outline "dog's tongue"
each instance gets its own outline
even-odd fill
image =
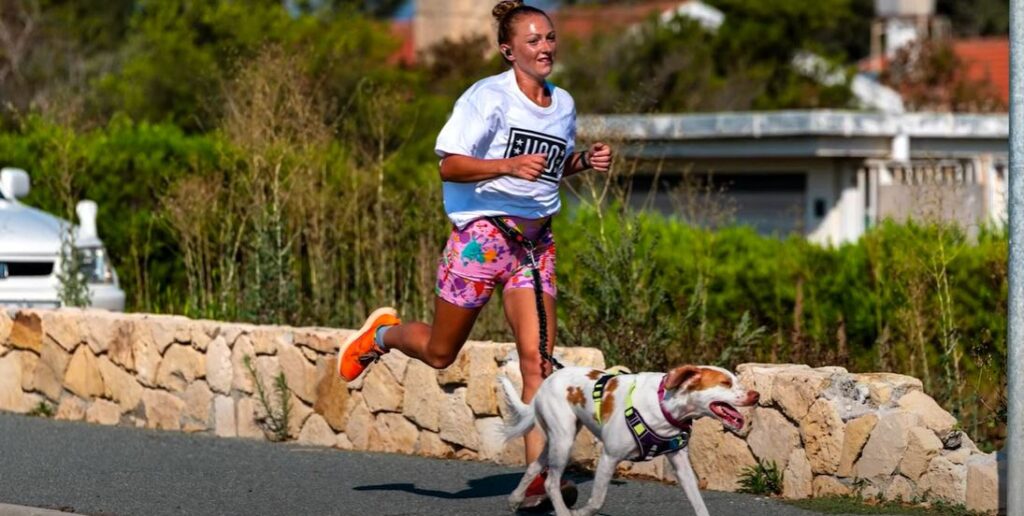
[[[744,423],[744,418],[735,408],[728,404],[723,402],[714,402],[710,408],[729,425],[735,428],[742,428]]]

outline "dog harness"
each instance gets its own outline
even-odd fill
[[[661,455],[678,451],[686,447],[690,437],[692,425],[692,421],[688,419],[680,422],[667,412],[661,402],[664,396],[665,388],[663,377],[658,391],[659,405],[663,415],[669,423],[681,430],[680,434],[670,438],[666,438],[654,432],[633,405],[633,394],[637,382],[633,383],[627,395],[624,415],[626,422],[639,449],[636,461],[648,461]],[[593,395],[595,410],[595,419],[601,425],[600,406],[607,382],[619,373],[602,375],[595,384]]]

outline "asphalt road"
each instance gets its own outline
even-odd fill
[[[85,424],[0,414],[0,503],[36,507],[93,515],[363,515],[482,515],[509,514],[505,498],[518,482],[521,470],[491,464],[428,459],[388,454],[353,452],[187,434]],[[693,514],[683,492],[675,487],[653,482],[615,480],[602,513],[611,516]],[[707,492],[703,494],[712,515],[804,515],[813,513],[755,496]],[[581,500],[590,495],[590,478],[573,477],[581,486]]]

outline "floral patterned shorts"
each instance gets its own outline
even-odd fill
[[[442,299],[459,307],[470,308],[481,307],[487,303],[497,285],[504,285],[504,289],[533,288],[532,270],[526,249],[514,242],[508,241],[504,235],[486,219],[477,219],[461,230],[453,227],[438,267],[436,294]],[[535,256],[539,265],[543,291],[554,298],[557,292],[555,281],[555,245],[552,232],[544,228],[546,219],[527,219],[515,217],[504,217],[505,221],[521,230],[527,238],[536,242]]]

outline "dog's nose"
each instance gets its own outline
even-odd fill
[[[752,390],[748,392],[748,397],[751,401],[750,402],[751,404],[755,404],[759,401],[759,397],[760,397],[759,393],[756,391]]]

